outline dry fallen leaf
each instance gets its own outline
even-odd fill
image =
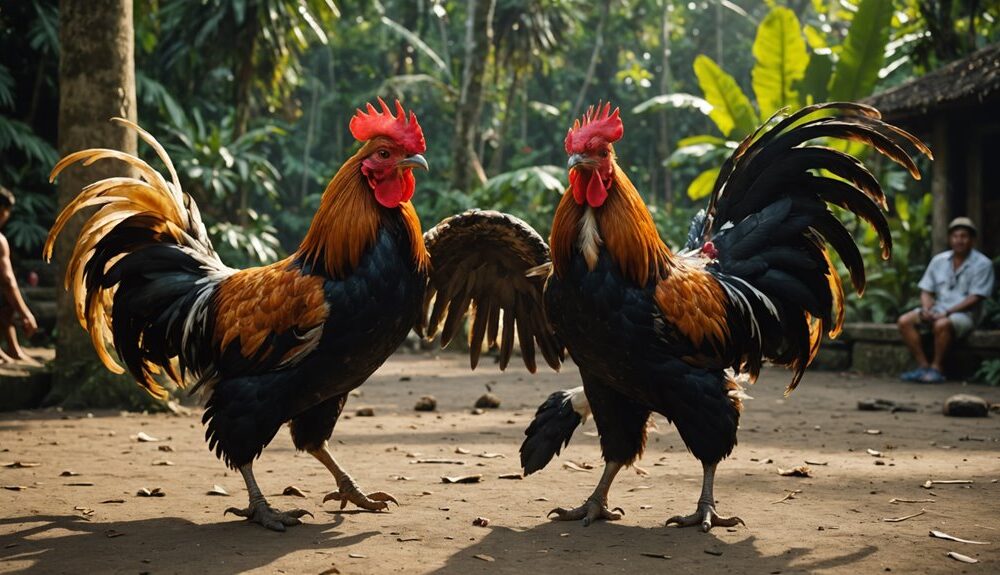
[[[144,497],[162,497],[166,495],[159,486],[151,490],[147,488],[143,487],[136,494],[137,496]]]
[[[928,489],[932,488],[933,485],[940,485],[963,484],[970,484],[975,483],[971,480],[927,480],[922,486],[923,488]]]
[[[207,495],[218,496],[229,496],[229,494],[222,486],[215,484],[212,489],[207,492]]]
[[[507,457],[505,455],[500,453],[495,453],[485,452],[478,455],[477,457],[488,459],[503,458]]]
[[[16,462],[8,463],[4,464],[2,467],[19,469],[20,468],[31,468],[40,466],[42,464],[35,462],[28,462],[14,461]]]
[[[143,432],[139,432],[136,436],[137,441],[142,442],[156,442],[161,441],[157,438]]]
[[[422,537],[412,536],[408,536],[404,537],[398,537],[396,541],[401,542],[422,541]]]
[[[569,469],[575,471],[587,472],[593,468],[588,464],[582,464],[588,466],[586,467],[582,466],[571,461],[563,462],[563,468]]]
[[[451,484],[464,483],[477,483],[481,482],[483,476],[480,474],[474,474],[476,475],[453,476],[442,476],[442,482]]]
[[[307,497],[304,491],[294,485],[290,485],[285,488],[282,493],[283,496],[295,496],[304,498]]]
[[[472,525],[480,527],[486,527],[489,525],[490,521],[488,518],[482,517],[478,517],[473,520]]]
[[[103,504],[120,504],[125,503],[125,499],[107,499],[109,500],[104,500],[99,503]]]
[[[473,556],[473,557],[486,562],[494,562],[495,558],[489,555],[483,554],[477,554]]]
[[[472,453],[468,449],[460,447],[456,447],[455,452],[457,454],[467,454]]]
[[[506,473],[498,476],[499,479],[518,480],[524,479],[522,473]]]
[[[81,506],[75,506],[74,509],[79,512],[85,516],[89,516],[94,514],[96,510]]]
[[[879,435],[882,433],[881,430],[875,429],[866,429],[864,434],[873,435]]]
[[[928,533],[932,537],[939,538],[956,542],[963,543],[978,545],[988,545],[991,543],[987,542],[975,541],[958,538],[942,532],[940,531],[932,530]]]
[[[803,490],[797,489],[795,490],[786,490],[786,495],[782,498],[778,500],[770,502],[772,504],[781,503],[785,501],[795,499],[795,495],[802,493]]]
[[[172,452],[175,450],[169,445],[161,445],[159,446],[158,447],[158,451],[165,452]]]
[[[947,556],[958,561],[965,563],[973,564],[979,562],[979,560],[970,557],[956,552],[948,552]]]
[[[445,464],[464,465],[467,463],[463,460],[447,459],[434,458],[432,459],[418,459],[409,463],[413,464]]]
[[[811,470],[808,466],[798,466],[788,469],[784,469],[778,468],[778,474],[782,476],[799,477],[813,477]]]
[[[119,537],[125,535],[124,533],[117,531],[113,529],[110,529],[106,531],[105,532],[106,537],[110,538],[114,538]]]
[[[82,487],[91,487],[95,485],[93,482],[70,482],[72,483],[68,483],[64,484],[67,486]]]
[[[933,503],[937,500],[931,499],[911,499],[893,498],[889,501],[891,504],[904,503]]]
[[[649,489],[652,487],[644,485],[639,485],[629,489],[628,492],[632,492]]]
[[[156,460],[158,461],[154,461],[152,465],[157,466],[171,466],[175,465],[172,461],[168,460]]]
[[[818,461],[806,460],[803,462],[808,465],[824,466],[828,465],[828,462],[823,461],[823,462]]]
[[[926,510],[922,509],[920,512],[904,516],[893,518],[882,518],[882,522],[888,522],[893,523],[900,522],[916,517],[920,516],[926,513]]]
[[[881,452],[870,448],[865,451],[869,454],[874,457],[880,457],[878,458],[884,457],[884,454]]]
[[[74,471],[69,470],[65,470],[60,473],[61,478],[62,477],[72,477],[79,476],[80,474]]]
[[[15,491],[19,491],[27,489],[27,487],[26,486],[16,485],[4,485],[3,488],[8,490]]]
[[[670,559],[673,558],[669,555],[659,553],[641,552],[640,555],[647,557],[663,559]]]
[[[357,553],[350,553],[347,555],[351,558],[366,558],[367,556],[363,554]]]

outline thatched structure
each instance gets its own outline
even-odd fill
[[[935,156],[931,171],[931,191],[934,197],[933,248],[935,253],[946,248],[947,224],[954,216],[967,215],[977,222],[981,230],[979,248],[992,258],[1000,254],[1000,167],[997,163],[1000,159],[1000,43],[987,47],[931,73],[870,97],[865,102],[879,108],[886,118],[919,135],[930,144]]]

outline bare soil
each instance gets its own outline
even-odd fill
[[[686,450],[675,430],[660,417],[641,465],[647,475],[624,471],[612,489],[611,504],[627,511],[622,521],[585,526],[545,519],[550,508],[580,504],[600,477],[600,452],[593,422],[582,427],[563,456],[540,473],[518,481],[498,476],[519,471],[517,449],[534,409],[552,390],[579,384],[574,366],[532,377],[516,366],[501,374],[489,363],[471,374],[463,356],[398,355],[391,359],[351,401],[335,435],[335,454],[364,489],[391,491],[402,503],[388,512],[339,511],[335,502],[320,503],[335,483],[323,467],[307,455],[294,452],[288,433],[282,430],[256,465],[259,482],[275,508],[305,507],[316,515],[285,533],[274,533],[222,512],[229,506],[245,506],[244,484],[206,449],[198,410],[184,416],[39,411],[0,415],[0,464],[21,463],[24,467],[0,467],[0,486],[23,486],[21,490],[0,489],[0,572],[35,573],[530,573],[697,572],[806,573],[987,573],[1000,571],[1000,432],[996,413],[985,419],[952,419],[941,415],[941,403],[952,393],[971,392],[1000,402],[1000,389],[957,384],[926,386],[848,374],[810,373],[789,399],[782,395],[788,372],[770,369],[752,389],[735,454],[720,466],[715,490],[720,514],[740,514],[748,526],[710,532],[662,527],[666,517],[693,512],[701,481],[701,466]],[[916,404],[917,413],[859,412],[857,402],[871,396]],[[474,415],[471,408],[488,384],[502,400],[501,408]],[[437,413],[413,412],[416,400],[427,393],[438,398]],[[780,477],[778,470],[807,464],[813,477]],[[478,484],[443,484],[441,477],[482,474]],[[951,542],[928,536],[931,529],[990,545]],[[921,487],[930,480],[967,479],[973,483]],[[946,556],[951,550],[981,561],[965,565]],[[138,497],[136,491],[159,487],[164,497]],[[290,484],[302,489],[306,498],[280,495]],[[444,458],[464,464],[420,463],[422,459]],[[374,417],[353,416],[359,407],[372,407]],[[231,496],[206,495],[217,484]],[[926,513],[900,522],[884,522],[922,511]],[[490,520],[486,528],[472,525],[477,516]],[[160,441],[138,442],[140,431]],[[893,498],[927,502],[892,503]]]

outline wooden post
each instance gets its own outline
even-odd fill
[[[947,226],[951,215],[950,204],[948,134],[948,126],[946,117],[940,113],[933,119],[932,140],[932,149],[935,158],[932,170],[931,190],[933,199],[932,231],[931,235],[933,255],[939,253],[947,248]]]

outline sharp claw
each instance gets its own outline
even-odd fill
[[[228,513],[232,513],[235,515],[242,517],[248,517],[248,510],[244,509],[241,509],[233,507],[228,507],[224,512],[224,516],[230,514]]]
[[[560,516],[564,515],[567,511],[566,509],[559,507],[561,508],[556,508],[551,510],[547,513],[546,518],[550,518],[554,513]]]
[[[617,507],[611,510],[614,512],[616,512],[620,513],[621,516],[624,516],[625,514],[624,510],[620,507]]]

